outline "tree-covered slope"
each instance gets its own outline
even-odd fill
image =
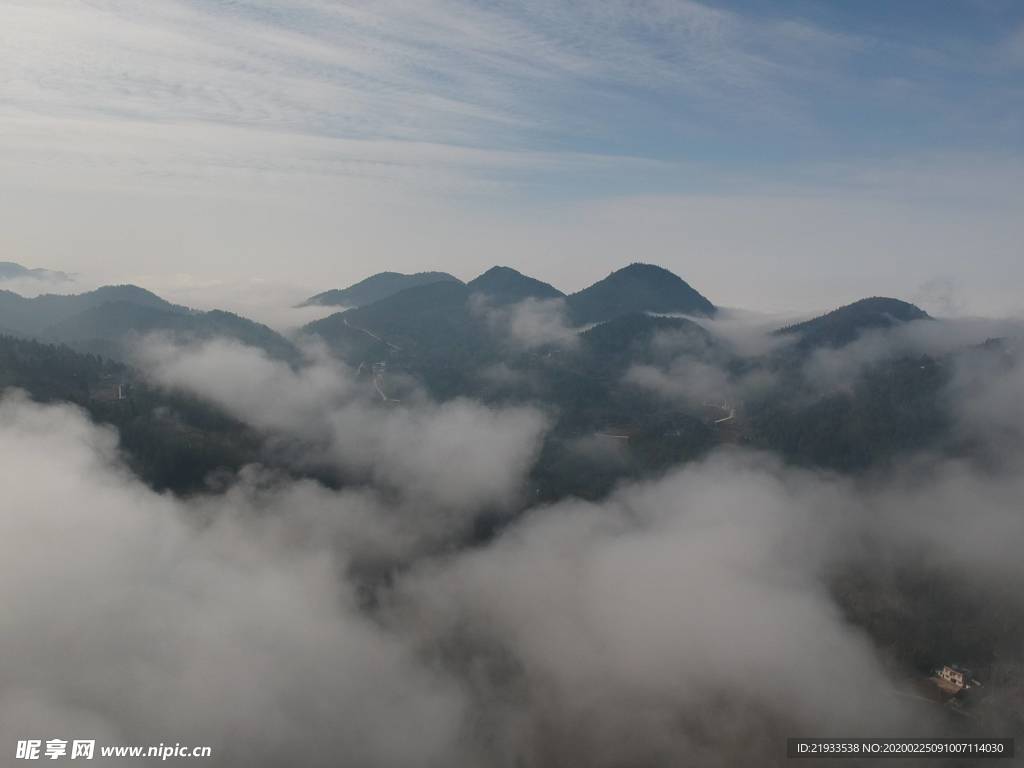
[[[779,329],[776,334],[796,338],[799,346],[806,347],[840,347],[853,341],[867,330],[888,328],[912,321],[930,319],[928,314],[913,304],[897,299],[881,297],[871,297],[843,306],[816,318]]]
[[[528,299],[542,300],[563,298],[564,294],[549,284],[531,277],[505,266],[494,266],[467,284],[471,292],[485,296],[495,304],[511,304]]]
[[[83,294],[46,294],[30,299],[9,291],[0,291],[0,326],[13,332],[25,335],[38,335],[50,327],[64,322],[78,314],[110,302],[121,302],[154,309],[185,311],[184,307],[176,306],[147,290],[131,285],[103,286]]]
[[[143,335],[154,332],[165,332],[181,341],[200,340],[221,336],[263,349],[274,358],[296,360],[298,352],[290,342],[268,327],[234,314],[217,310],[203,312],[170,303],[150,291],[132,285],[104,286],[84,294],[68,295],[50,294],[28,299],[12,292],[0,291],[0,327],[7,333],[47,341],[64,343],[80,351],[93,352],[120,359],[128,353],[130,344]]]
[[[333,289],[314,295],[303,302],[300,306],[336,306],[352,308],[367,305],[394,295],[406,289],[445,281],[460,283],[458,279],[448,273],[432,271],[409,274],[393,272],[382,272],[371,276],[344,289]]]
[[[712,303],[675,274],[658,266],[635,263],[617,271],[587,288],[568,297],[567,301],[570,319],[578,325],[600,322],[631,312],[674,313],[710,317],[715,316],[716,308]]]
[[[8,395],[15,389],[26,392],[32,399],[42,402],[67,402],[85,409],[94,420],[116,428],[129,466],[145,481],[156,489],[187,493],[203,490],[210,475],[220,470],[233,471],[262,458],[261,438],[253,431],[213,406],[198,399],[153,388],[129,366],[92,354],[81,354],[65,346],[0,335],[0,395]]]

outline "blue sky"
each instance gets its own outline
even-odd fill
[[[379,268],[447,268],[467,278],[499,261],[573,289],[635,259],[663,262],[720,302],[780,310],[827,305],[866,293],[898,294],[958,311],[1019,311],[1024,111],[1024,5],[1006,0],[809,2],[649,0],[381,0],[374,2],[330,0],[0,0],[0,258],[56,268],[209,284],[230,279],[241,260],[259,277],[320,287],[353,281]],[[927,285],[946,285],[942,298],[928,295]]]

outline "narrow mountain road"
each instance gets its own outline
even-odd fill
[[[401,351],[401,347],[398,346],[380,337],[369,330],[355,326],[349,323],[347,319],[343,317],[343,324],[348,328],[365,334],[377,341],[384,344],[397,351]]]
[[[381,385],[381,376],[375,374],[373,382],[376,391],[381,398],[382,401],[387,402],[389,399],[384,392]]]
[[[727,414],[721,418],[715,419],[710,423],[717,424],[728,422],[734,419],[736,415],[736,410],[735,406],[730,404],[727,400],[723,400],[720,404],[708,401],[703,401],[703,406],[707,408],[712,408]]]
[[[736,414],[734,407],[730,407],[728,411],[728,415],[722,418],[714,420],[713,424],[719,424],[727,422],[734,419]]]

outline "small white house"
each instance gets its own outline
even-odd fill
[[[939,676],[945,680],[961,688],[967,686],[967,676],[964,671],[954,666],[944,665],[939,672]]]
[[[950,665],[945,665],[936,671],[936,677],[943,681],[958,691],[979,686],[980,683],[972,677],[970,670],[955,664]]]

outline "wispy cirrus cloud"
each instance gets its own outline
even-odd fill
[[[110,124],[159,124],[158,135],[180,126],[186,142],[195,126],[239,127],[281,135],[366,141],[366,162],[376,162],[382,141],[494,151],[564,149],[580,152],[572,137],[608,133],[609,128],[592,119],[595,111],[629,103],[636,93],[685,95],[712,111],[742,104],[747,112],[783,114],[783,85],[811,77],[806,56],[853,44],[837,35],[794,22],[769,25],[753,24],[732,13],[690,2],[594,3],[583,7],[565,3],[505,2],[485,5],[449,0],[423,2],[329,3],[294,0],[240,3],[172,1],[145,5],[120,1],[30,3],[14,1],[5,4],[0,60],[7,75],[0,83],[7,109],[21,119],[72,120],[71,130],[102,130]],[[333,168],[333,172],[352,173],[352,167]]]
[[[196,127],[220,129],[208,136],[229,154],[236,142],[251,142],[251,135],[232,136],[231,128],[304,142],[315,138],[367,144],[340,146],[335,152],[403,180],[404,165],[381,160],[381,143],[408,142],[443,183],[446,168],[467,163],[458,152],[539,153],[548,161],[563,153],[590,164],[598,156],[696,162],[728,174],[756,130],[766,150],[754,165],[805,151],[809,143],[820,156],[837,137],[851,146],[852,113],[906,122],[934,104],[954,62],[978,73],[983,48],[976,39],[955,49],[878,37],[825,13],[812,18],[751,7],[741,11],[692,0],[595,0],[586,4],[557,0],[327,2],[319,0],[172,0],[143,4],[117,0],[27,2],[8,0],[0,11],[0,86],[6,122],[65,121],[77,140],[86,129],[102,136],[112,124],[151,127],[163,143],[190,142]],[[472,178],[508,178],[507,157],[500,155],[468,175]],[[323,164],[325,173],[362,177],[366,168],[352,162]],[[34,149],[16,127],[2,138],[5,149]],[[516,183],[538,180],[529,158]],[[242,153],[230,160],[240,167],[262,167]],[[84,155],[92,155],[93,146],[74,141]],[[966,98],[964,108],[978,108],[982,102]],[[961,100],[945,100],[948,112]],[[648,187],[667,184],[660,175]],[[146,146],[147,158],[162,157]]]

